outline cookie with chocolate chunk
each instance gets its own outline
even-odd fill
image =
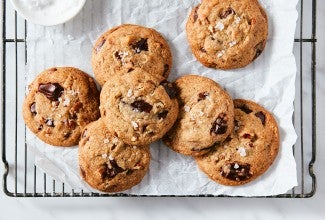
[[[135,145],[147,145],[161,138],[172,126],[177,118],[178,110],[178,103],[176,99],[177,92],[172,83],[165,81],[163,77],[158,75],[152,75],[147,73],[142,69],[134,69],[131,73],[121,76],[116,76],[104,84],[100,96],[100,107],[101,115],[109,130],[115,132],[119,138],[128,144]]]
[[[205,66],[224,70],[228,69],[241,68],[246,66],[255,60],[261,54],[265,47],[268,35],[268,19],[266,14],[257,0],[211,0],[203,1],[193,9],[189,17],[186,28],[187,36],[192,51],[196,58]]]
[[[83,131],[78,150],[80,171],[81,176],[88,184],[94,188],[104,192],[117,192],[126,190],[140,183],[143,178],[146,174],[148,170],[150,162],[150,153],[149,146],[131,146],[126,144],[108,130],[102,119],[88,124]]]
[[[234,132],[221,144],[217,144],[214,150],[203,156],[195,158],[197,163],[203,172],[207,174],[211,179],[221,184],[230,186],[241,185],[252,181],[264,173],[271,165],[277,156],[279,149],[279,132],[276,120],[274,118],[265,108],[253,102],[240,99],[234,100],[235,110],[235,125]]]
[[[225,140],[232,131],[234,126],[234,110],[233,101],[226,91],[221,88],[221,86],[211,79],[205,77],[194,75],[186,75],[176,80],[175,84],[179,91],[178,96],[180,107],[178,118],[172,129],[164,136],[163,140],[165,144],[175,151],[182,154],[194,156],[198,156],[208,152],[215,142],[221,142]]]
[[[36,78],[29,86],[29,92],[26,97],[23,106],[23,117],[28,128],[39,138],[43,141],[51,145],[58,146],[72,146],[78,144],[80,137],[81,131],[88,123],[98,119],[100,115],[99,110],[99,93],[93,79],[81,70],[71,67],[55,67],[46,70],[41,73]]]
[[[117,75],[121,76],[130,73],[136,68],[140,68],[153,75],[163,76],[166,80],[172,67],[172,57],[170,49],[167,42],[160,33],[153,29],[137,25],[127,24],[121,25],[111,29],[99,37],[94,46],[92,52],[92,65],[95,77],[99,84],[102,85],[113,76]]]

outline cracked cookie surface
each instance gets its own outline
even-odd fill
[[[88,124],[82,133],[78,151],[79,157],[80,175],[88,184],[94,188],[104,192],[117,192],[126,190],[140,183],[143,178],[146,174],[148,170],[150,162],[150,153],[149,146],[131,146],[124,143],[118,138],[108,131],[106,125],[100,118],[99,120]]]
[[[240,99],[234,100],[235,110],[235,127],[233,132],[221,145],[216,145],[214,150],[203,156],[196,158],[196,161],[202,171],[208,175],[213,180],[224,185],[241,185],[252,181],[265,172],[271,165],[277,156],[279,149],[279,133],[276,121],[272,115],[265,109],[261,106],[253,102]]]
[[[170,49],[166,40],[158,32],[153,29],[137,25],[127,24],[121,25],[111,29],[99,37],[93,48],[92,55],[92,65],[95,77],[99,84],[102,85],[113,76],[127,74],[137,68],[140,68],[152,75],[159,75],[167,79],[172,66],[172,57]]]
[[[186,155],[197,156],[207,153],[215,142],[220,142],[226,139],[233,129],[234,109],[232,100],[228,93],[221,88],[217,83],[210,79],[205,77],[193,75],[186,75],[176,80],[175,84],[179,91],[178,100],[180,104],[178,119],[170,131],[164,136],[163,140],[165,144],[175,151]]]
[[[268,21],[266,13],[257,0],[203,0],[201,4],[197,5],[192,11],[189,17],[186,28],[187,36],[192,51],[196,58],[205,66],[220,69],[231,69],[244,67],[251,63],[261,54],[265,47],[268,34]]]
[[[98,119],[100,115],[99,110],[99,93],[93,79],[85,73],[75,68],[69,67],[55,67],[46,70],[41,73],[36,78],[29,86],[29,92],[26,96],[23,106],[23,116],[26,124],[31,131],[44,142],[56,146],[72,146],[78,144],[80,138],[81,130],[90,122]]]
[[[109,130],[113,131],[126,143],[133,145],[147,145],[159,139],[171,128],[177,117],[178,111],[178,103],[176,99],[177,90],[173,86],[173,84],[165,81],[163,77],[151,75],[145,72],[141,69],[135,69],[129,75],[118,76],[114,77],[103,86],[100,96],[100,107],[101,115]]]

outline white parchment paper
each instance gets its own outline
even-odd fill
[[[192,158],[178,154],[170,150],[161,141],[151,145],[152,161],[149,172],[140,184],[125,192],[133,194],[160,195],[178,195],[219,194],[247,196],[259,196],[274,195],[286,192],[297,184],[296,164],[292,152],[292,147],[296,140],[296,136],[292,122],[293,104],[295,89],[296,64],[292,51],[297,15],[296,5],[298,0],[260,0],[269,17],[269,37],[265,51],[254,63],[245,68],[231,71],[223,71],[206,68],[199,63],[191,53],[186,39],[185,26],[188,15],[192,7],[200,2],[196,0],[156,0],[152,1],[142,0],[88,0],[82,12],[71,21],[63,25],[51,27],[43,27],[36,25],[28,25],[28,62],[26,70],[26,84],[31,82],[37,74],[46,68],[53,66],[75,66],[92,75],[92,71],[90,63],[92,43],[101,33],[114,26],[124,23],[134,23],[154,28],[164,35],[169,42],[173,53],[173,67],[169,80],[174,80],[182,75],[190,73],[206,76],[220,83],[233,97],[254,100],[265,107],[274,114],[279,124],[281,139],[281,146],[279,154],[275,162],[266,173],[251,183],[238,187],[228,187],[220,185],[212,181],[200,171]],[[28,131],[27,138],[28,149],[36,155],[35,164],[53,178],[65,182],[76,189],[93,190],[79,178],[77,147],[69,148],[57,148],[45,144]]]

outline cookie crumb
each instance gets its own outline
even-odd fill
[[[107,154],[105,152],[103,155],[102,153],[102,158],[105,159],[107,158]]]
[[[237,152],[241,155],[239,156],[245,157],[247,154],[245,148],[241,147],[239,147]]]
[[[136,141],[137,139],[137,138],[133,136],[131,139],[131,141]]]
[[[133,149],[137,149],[137,146],[133,146]]]
[[[184,107],[185,112],[190,112],[190,107],[186,105]]]
[[[114,160],[113,156],[111,155],[110,154],[108,158],[110,158],[108,159],[112,161],[113,160]]]

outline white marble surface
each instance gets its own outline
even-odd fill
[[[325,174],[322,169],[322,166],[325,162],[325,150],[323,146],[325,139],[325,125],[320,122],[325,122],[325,114],[323,110],[325,107],[325,64],[324,60],[325,54],[325,43],[323,39],[325,38],[325,1],[318,0],[317,67],[317,160],[315,166],[315,172],[318,178],[317,191],[315,196],[309,199],[243,199],[221,198],[46,198],[28,198],[20,199],[6,197],[0,189],[0,220],[5,219],[62,219],[87,219],[91,218],[98,219],[124,219],[128,218],[133,220],[140,219],[232,219],[238,218],[246,219],[324,219],[325,215],[325,211],[322,204],[325,202]],[[3,167],[1,162],[0,173],[3,174]]]

